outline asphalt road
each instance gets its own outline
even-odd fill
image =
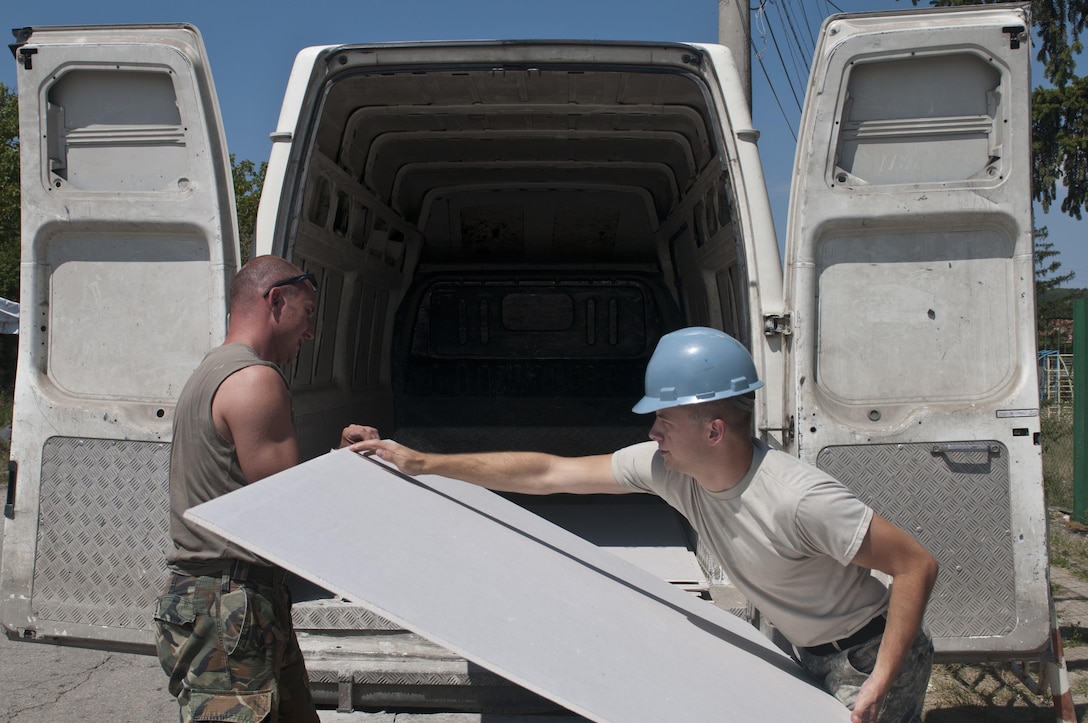
[[[178,708],[166,688],[166,679],[155,657],[81,649],[44,644],[10,641],[6,636],[0,639],[0,721],[11,723],[51,723],[61,721],[112,721],[125,722],[174,721],[178,720]]]

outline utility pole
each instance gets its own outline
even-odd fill
[[[750,109],[752,101],[751,67],[750,58],[750,11],[749,0],[718,0],[718,42],[730,50],[737,66],[748,104]]]

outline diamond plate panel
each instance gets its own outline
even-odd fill
[[[1016,596],[1011,521],[1010,480],[1007,448],[997,441],[979,442],[894,444],[827,447],[818,455],[818,466],[844,482],[862,499],[882,515],[913,534],[939,561],[942,567],[927,613],[927,624],[932,634],[939,637],[1001,636],[1009,634],[1016,626]]]
[[[400,627],[365,608],[353,603],[336,600],[330,600],[314,602],[300,602],[296,599],[292,607],[292,620],[296,629],[315,632],[324,631],[354,631],[372,630],[395,631]]]
[[[169,544],[168,506],[169,443],[53,437],[43,447],[37,552],[34,576],[34,608],[38,619],[108,628],[153,630],[151,612],[167,575],[164,554]],[[330,600],[294,605],[293,616],[297,628],[317,630],[395,630],[399,627],[358,606]]]
[[[169,443],[53,437],[43,447],[40,486],[40,503],[33,604],[39,619],[113,628],[151,630],[151,607],[163,584],[165,573],[164,551],[168,541],[168,482]]]

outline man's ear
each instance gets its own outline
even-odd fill
[[[285,305],[286,301],[282,289],[278,287],[272,288],[266,298],[274,314],[278,317],[280,312]]]
[[[708,424],[708,441],[712,444],[718,444],[724,439],[725,433],[725,425],[722,419],[714,418]]]

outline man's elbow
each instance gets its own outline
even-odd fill
[[[922,554],[919,561],[919,567],[922,577],[925,582],[925,587],[927,596],[932,589],[938,577],[940,565],[936,558],[922,547]]]

